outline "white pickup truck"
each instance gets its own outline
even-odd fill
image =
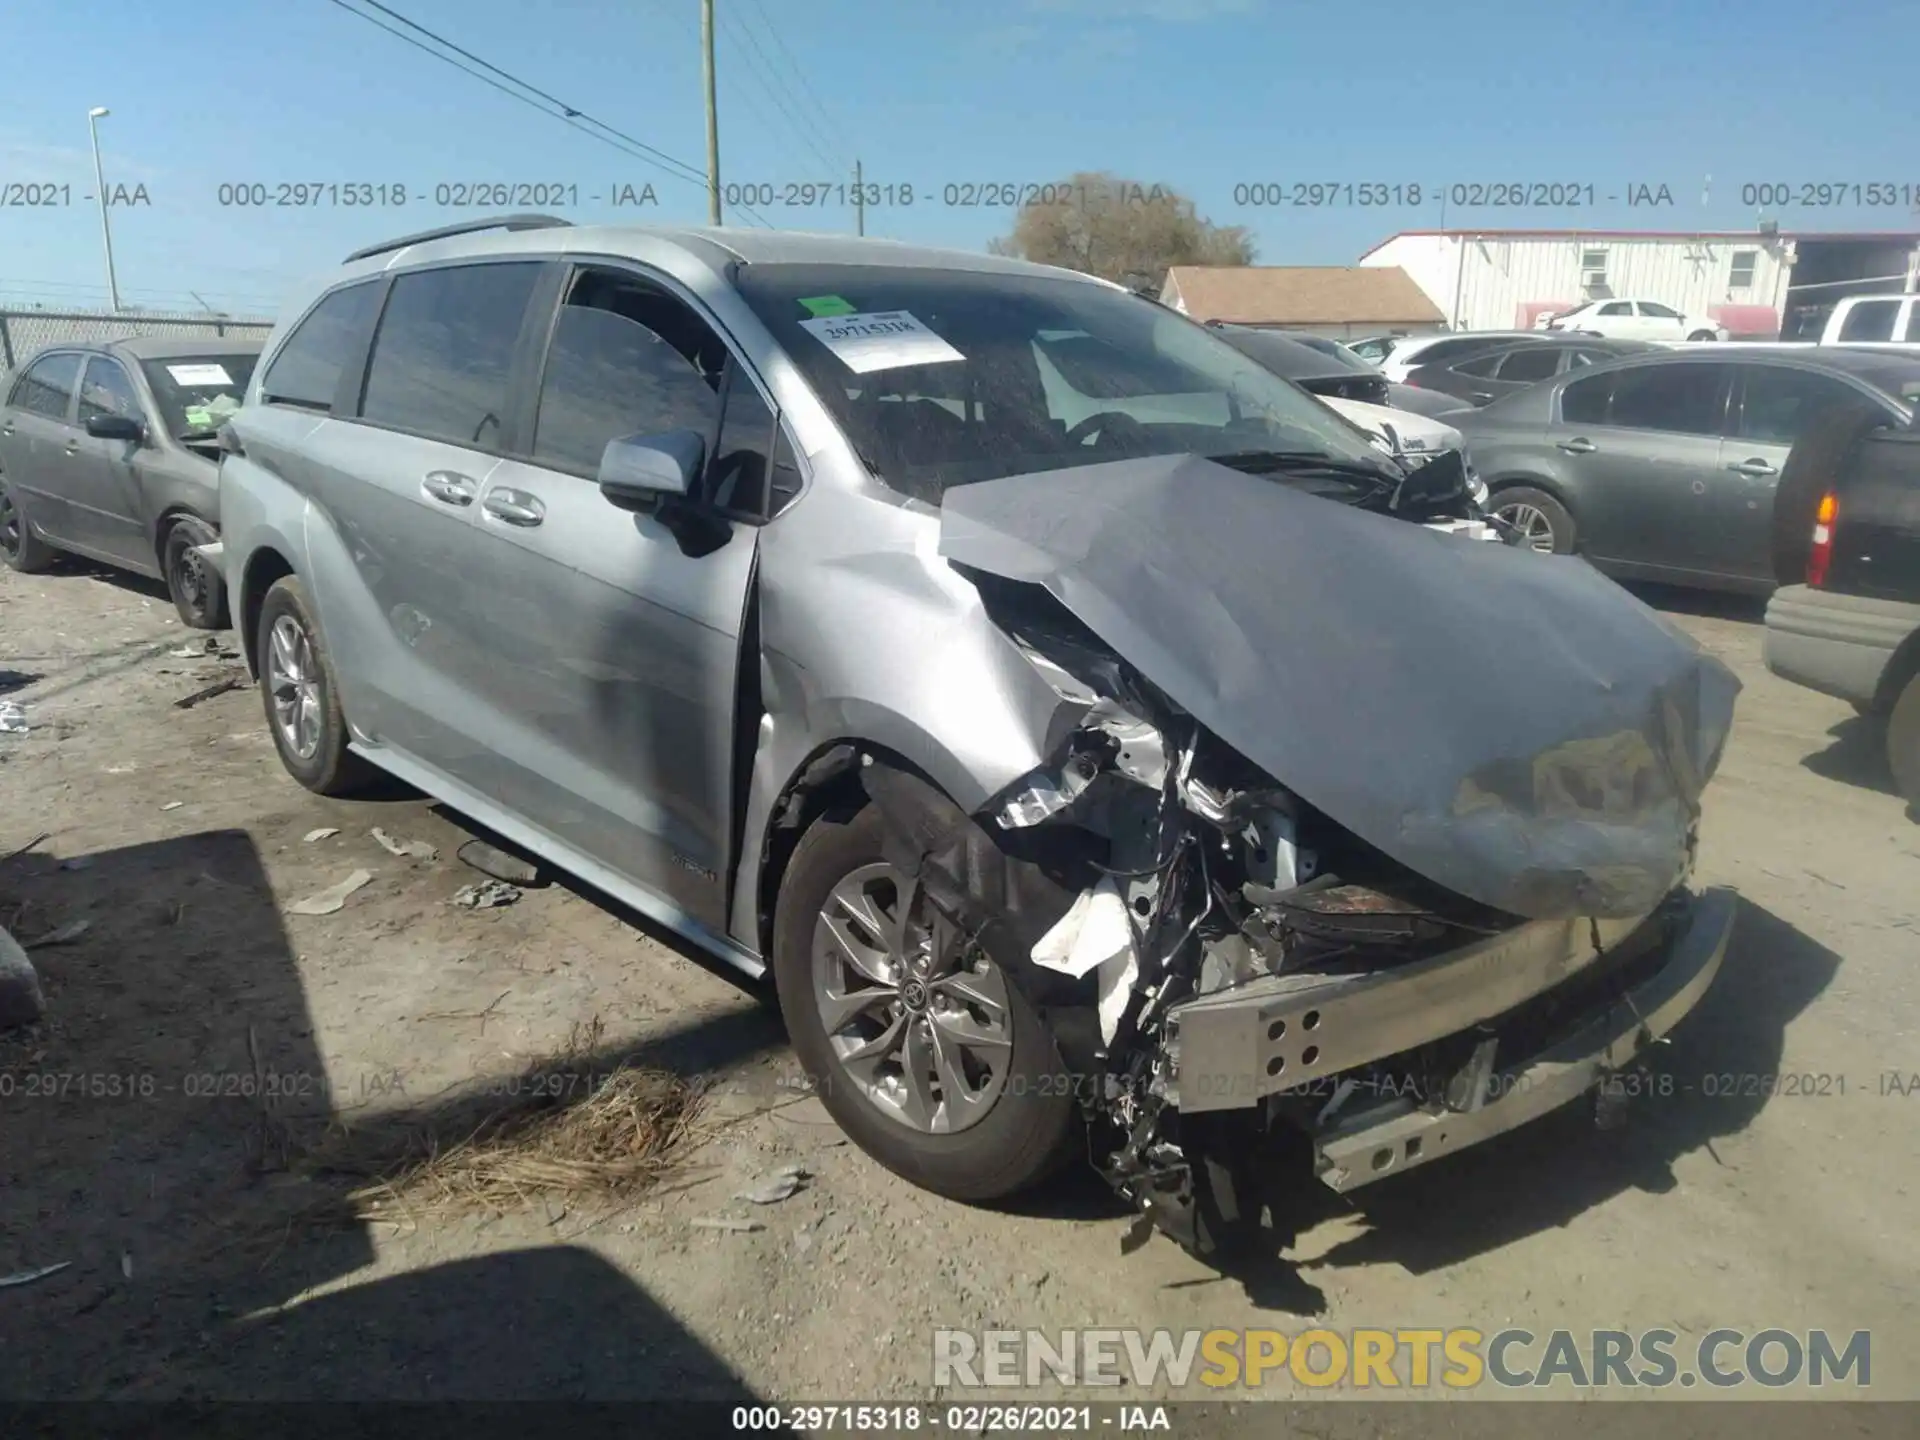
[[[1818,343],[1825,345],[1869,346],[1920,350],[1920,294],[1852,296],[1840,300],[1827,320]]]

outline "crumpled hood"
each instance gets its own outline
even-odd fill
[[[953,487],[943,496],[940,553],[955,563],[1045,587],[1097,635],[1220,738],[1334,820],[1404,865],[1469,898],[1529,918],[1638,915],[1651,909],[1686,873],[1701,790],[1718,764],[1740,685],[1732,673],[1650,609],[1579,560],[1450,536],[1188,456],[1131,460]]]

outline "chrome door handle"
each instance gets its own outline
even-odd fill
[[[530,527],[540,525],[544,518],[544,505],[537,497],[527,492],[509,488],[502,488],[489,491],[481,505],[485,513],[505,523],[523,527]]]
[[[431,498],[447,504],[463,507],[472,504],[476,491],[476,482],[469,477],[450,471],[434,471],[427,474],[422,481],[422,491]]]
[[[1763,459],[1753,458],[1745,461],[1729,465],[1729,470],[1749,478],[1764,478],[1778,473],[1775,467]]]
[[[1582,437],[1577,437],[1558,443],[1558,447],[1567,453],[1578,454],[1586,454],[1595,452],[1598,448],[1594,443]]]

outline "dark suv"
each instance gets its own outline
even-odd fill
[[[1766,613],[1765,659],[1770,670],[1788,680],[1851,701],[1862,713],[1885,717],[1887,750],[1896,785],[1911,806],[1920,807],[1920,420],[1910,427],[1872,429],[1850,448],[1818,500],[1804,582],[1777,590]]]

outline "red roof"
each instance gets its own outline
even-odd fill
[[[1490,239],[1535,238],[1552,239],[1686,240],[1746,240],[1758,243],[1769,240],[1871,241],[1920,245],[1920,231],[1850,232],[1781,231],[1769,234],[1754,230],[1682,231],[1611,230],[1570,228],[1556,229],[1510,229],[1455,227],[1446,229],[1417,229],[1398,232],[1363,252],[1361,261],[1395,239],[1416,236],[1461,236]]]

